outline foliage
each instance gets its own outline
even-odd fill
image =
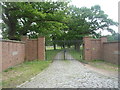
[[[49,36],[51,36],[49,35],[54,33],[59,34],[58,33],[61,29],[62,28],[64,28],[64,26],[62,22],[64,21],[66,17],[65,18],[65,13],[64,13],[67,9],[67,3],[61,2],[42,2],[38,3],[34,2],[4,2],[3,4],[2,2],[3,10],[3,15],[2,13],[3,19],[8,28],[6,31],[7,33],[8,31],[8,38],[10,39],[14,39],[18,38],[19,39],[21,35],[29,35],[30,37],[35,38],[41,35]],[[54,30],[53,32],[51,31],[56,29],[57,31],[57,33]]]
[[[100,29],[105,30],[107,30],[112,33],[116,33],[109,27],[115,25],[117,26],[119,24],[108,18],[108,15],[105,14],[104,11],[102,11],[99,5],[96,5],[90,8],[83,7],[79,8],[72,5],[71,4],[70,6],[68,1],[65,2],[5,2],[1,3],[3,7],[2,19],[6,25],[4,26],[8,28],[2,30],[3,32],[3,38],[13,39],[20,40],[20,37],[23,35],[27,35],[31,38],[36,38],[40,36],[45,36],[47,41],[48,40],[80,40],[84,37],[82,36],[91,35],[95,37],[100,37],[100,34],[95,32]]]
[[[76,39],[74,40],[78,39],[80,40],[83,36],[88,35],[92,35],[98,37],[101,35],[95,32],[100,29],[105,30],[107,30],[112,33],[115,33],[114,30],[113,30],[108,26],[115,25],[117,26],[117,22],[115,22],[108,18],[108,16],[103,12],[105,11],[102,11],[99,5],[96,5],[90,8],[82,7],[83,8],[78,8],[74,6],[70,6],[70,10],[69,15],[71,16],[71,20],[70,18],[68,25],[69,29],[68,34],[68,39],[74,39],[72,40]]]
[[[83,54],[82,56],[83,52],[82,47],[81,50],[79,52],[75,50],[74,49],[69,51],[69,54],[75,59],[83,63],[86,63],[87,65],[87,61],[83,60]]]
[[[30,78],[31,78],[42,71],[44,69],[49,66],[49,63],[50,65],[51,61],[40,61],[34,60],[36,61],[28,61],[30,62],[27,61],[19,65],[12,67],[8,69],[3,72],[2,73],[2,87],[5,88],[15,88],[16,86],[21,84],[28,80],[30,80]]]
[[[53,50],[46,50],[46,54],[45,52],[46,56],[46,59],[49,60],[54,60],[54,59],[58,52],[60,52],[60,50],[55,50],[51,49]]]
[[[107,37],[108,41],[112,41],[110,42],[115,41],[120,41],[120,34],[118,33],[114,33],[116,34],[108,35]]]

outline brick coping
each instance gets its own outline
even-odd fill
[[[115,41],[111,42],[102,42],[105,44],[116,43],[120,43],[120,41]]]
[[[9,42],[16,43],[20,43],[25,44],[25,42],[21,41],[9,40],[4,39],[0,39],[0,42]]]

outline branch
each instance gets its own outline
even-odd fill
[[[7,10],[11,11],[15,10],[19,10],[20,9],[16,7],[14,8],[10,8]]]
[[[5,18],[5,17],[2,13],[2,20],[7,24],[9,24],[9,20]]]
[[[33,20],[33,22],[60,22],[58,23],[68,24],[66,23],[61,21],[55,20]]]

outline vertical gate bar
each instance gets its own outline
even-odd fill
[[[82,45],[82,61],[84,58],[84,42]]]
[[[45,60],[47,60],[47,54],[46,45],[46,41],[45,43]]]
[[[64,42],[64,61],[65,59],[65,40]]]

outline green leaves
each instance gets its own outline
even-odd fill
[[[109,27],[112,25],[118,25],[118,23],[108,18],[108,15],[106,15],[99,5],[96,5],[90,8],[84,7],[79,8],[75,6],[69,5],[68,7],[68,3],[70,2],[6,2],[2,4],[3,8],[3,19],[5,24],[7,25],[8,29],[4,29],[3,35],[6,37],[8,37],[10,39],[20,39],[20,36],[23,35],[27,35],[31,38],[36,38],[42,35],[46,36],[47,39],[70,39],[68,40],[76,39],[78,40],[82,38],[83,36],[88,35],[92,35],[99,36],[96,32],[97,30],[102,29],[107,30],[112,33],[114,33],[114,31]]]
[[[68,32],[69,38],[74,39],[79,39],[84,36],[87,35],[92,35],[98,37],[100,36],[100,34],[95,32],[100,29],[105,30],[107,30],[112,33],[114,33],[116,32],[109,27],[112,25],[118,26],[117,25],[117,23],[107,17],[109,16],[105,14],[104,11],[102,11],[100,6],[98,5],[94,5],[96,6],[91,6],[93,7],[89,8],[84,7],[78,8],[74,6],[70,6],[69,16],[71,16],[70,20],[69,21],[68,26],[70,30]]]
[[[63,28],[65,28],[64,22],[67,22],[67,18],[66,14],[65,14],[67,10],[67,6],[68,2],[36,2],[15,2],[13,3],[9,2],[5,2],[7,3],[3,3],[4,9],[5,10],[4,14],[5,18],[8,22],[6,23],[4,19],[4,21],[8,27],[12,27],[13,27],[14,29],[14,31],[12,31],[12,28],[10,29],[8,29],[8,32],[15,32],[14,33],[13,35],[12,33],[10,34],[8,33],[8,38],[11,39],[15,39],[16,37],[20,39],[19,37],[22,35],[29,35],[32,39],[32,37],[36,38],[40,35],[44,35],[50,38],[51,34],[53,35],[60,36],[61,33]],[[12,22],[11,24],[11,21],[15,23],[13,24]],[[10,36],[14,36],[12,38]],[[12,26],[14,25],[14,27]],[[7,32],[7,29],[6,31]]]

